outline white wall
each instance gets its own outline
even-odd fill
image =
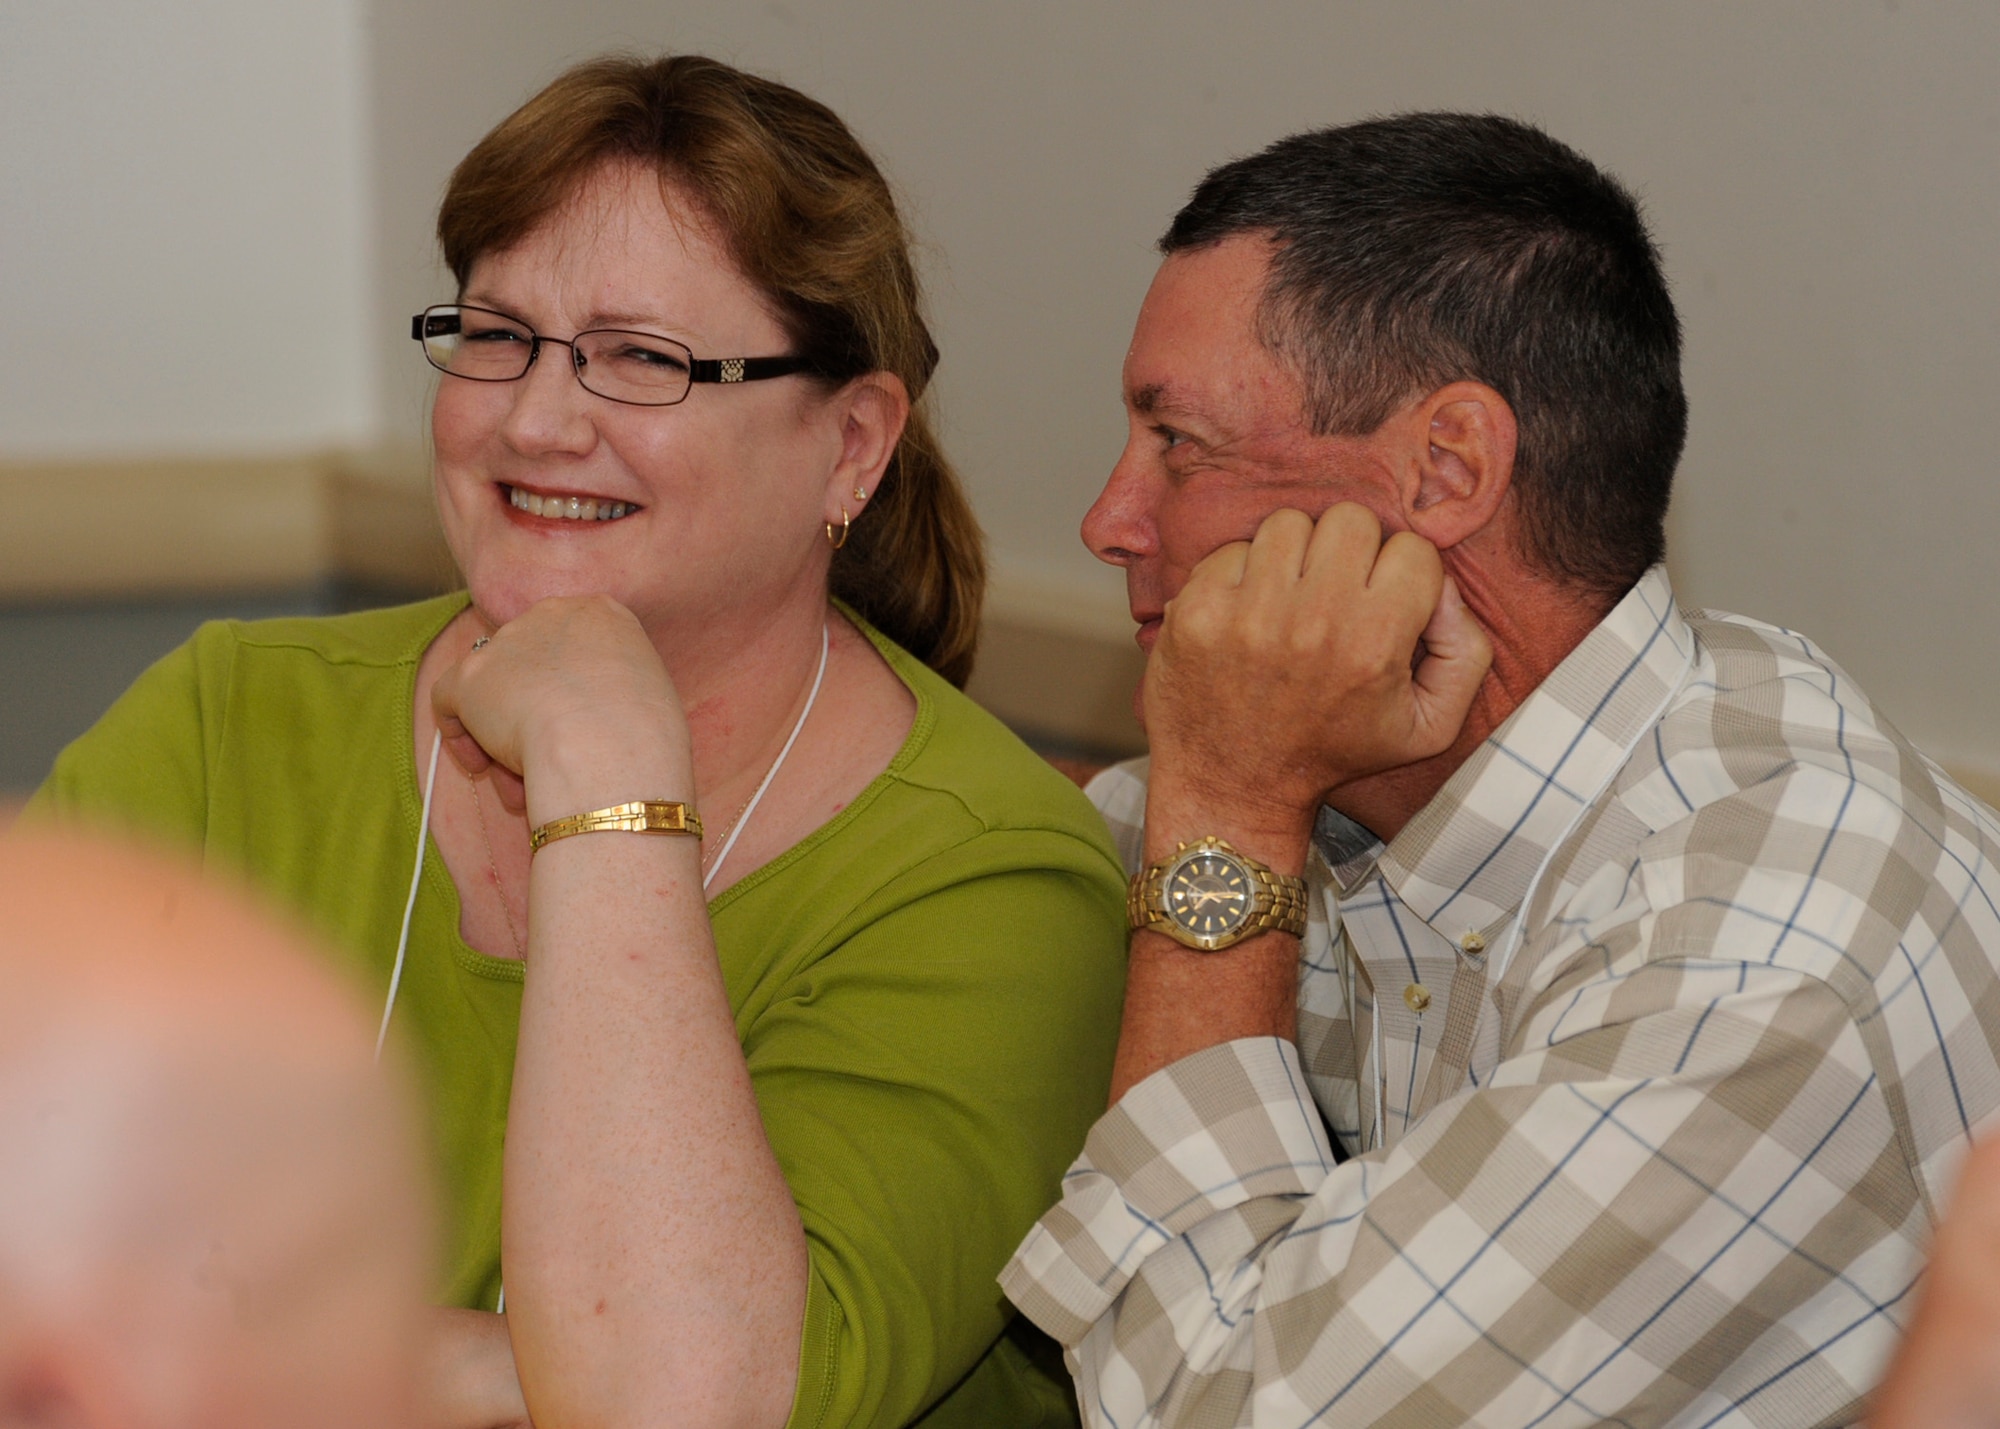
[[[1135,5],[1048,0],[657,5],[651,0],[381,0],[373,10],[382,181],[385,362],[395,362],[395,317],[446,291],[426,268],[429,212],[449,164],[481,131],[568,60],[614,45],[703,49],[788,79],[833,104],[877,149],[928,242],[948,436],[1011,578],[1053,584],[1087,605],[1114,591],[1075,542],[1076,524],[1122,440],[1115,379],[1130,321],[1155,262],[1149,245],[1204,168],[1294,129],[1414,106],[1493,108],[1534,118],[1627,178],[1646,198],[1687,324],[1693,430],[1674,519],[1674,562],[1686,597],[1801,626],[1830,647],[1910,732],[1933,749],[2000,768],[2000,586],[1983,551],[2000,529],[2000,481],[1986,452],[1991,393],[2000,385],[2000,149],[2000,6],[1867,0],[1608,6],[1593,0],[1468,5],[1449,0]],[[407,394],[389,410],[412,430],[419,404]]]
[[[1693,432],[1673,522],[1673,558],[1685,597],[1797,625],[1821,639],[1921,744],[2000,771],[2000,590],[1984,551],[2000,527],[2000,485],[1986,452],[1987,417],[2000,384],[2000,84],[2000,8],[1986,0],[1735,0],[1645,6],[1586,0],[1241,0],[1241,4],[916,0],[352,0],[367,27],[361,85],[342,66],[350,18],[337,0],[177,5],[171,24],[139,5],[0,3],[37,58],[0,60],[0,456],[24,433],[78,447],[104,438],[319,441],[366,426],[395,446],[419,442],[425,371],[405,335],[407,314],[449,292],[432,261],[429,227],[448,168],[483,131],[569,61],[611,47],[702,49],[790,81],[833,104],[877,151],[921,232],[941,346],[946,435],[971,484],[1009,582],[1087,624],[1118,605],[1117,582],[1082,553],[1073,533],[1121,441],[1117,365],[1167,217],[1206,167],[1305,126],[1423,105],[1499,109],[1537,120],[1627,178],[1647,200],[1687,324]],[[202,363],[113,411],[18,335],[53,333],[56,304],[109,294],[216,347],[232,293],[287,294],[310,273],[330,361],[309,379]],[[373,285],[362,292],[340,136],[356,132],[341,97],[367,91]],[[136,138],[107,115],[143,113]]]
[[[0,459],[279,451],[371,440],[380,423],[374,348],[365,334],[371,245],[364,164],[366,99],[361,61],[361,0],[60,0],[0,0]],[[280,351],[262,340],[282,330],[296,334]]]

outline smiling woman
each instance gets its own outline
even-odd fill
[[[963,696],[983,577],[976,526],[924,417],[934,363],[902,226],[882,176],[835,115],[795,91],[700,58],[597,61],[567,73],[483,140],[453,174],[438,231],[460,292],[412,321],[439,381],[432,415],[438,509],[469,591],[426,604],[338,619],[211,626],[145,676],[55,767],[39,809],[144,826],[244,870],[331,933],[426,1071],[450,1218],[437,1362],[446,1423],[895,1425],[1064,1423],[1075,1411],[1008,1327],[993,1275],[1042,1207],[1105,1097],[1122,977],[1122,881],[1100,822],[1078,793]]]

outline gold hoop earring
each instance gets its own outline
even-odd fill
[[[841,526],[837,534],[830,522],[825,523],[825,533],[831,547],[836,552],[843,548],[848,539],[850,527],[850,515],[843,505],[842,512],[843,518]]]

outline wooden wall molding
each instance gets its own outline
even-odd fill
[[[1128,636],[1123,641],[1022,621],[1002,607],[989,610],[983,623],[980,651],[967,692],[1017,731],[1070,752],[1110,761],[1145,749],[1144,734],[1132,711],[1132,696],[1143,667],[1143,657]]]
[[[291,453],[264,457],[137,459],[125,461],[0,463],[0,602],[19,604],[299,587],[335,579],[414,594],[449,589],[458,579],[436,522],[423,454],[409,451]],[[991,580],[980,656],[969,690],[1015,728],[1072,751],[1113,759],[1144,750],[1144,735],[1131,711],[1131,696],[1143,666],[1120,595],[1106,584],[1001,564]],[[2000,757],[1943,760],[1959,782],[1987,802],[2000,807]]]
[[[81,463],[7,463],[0,470],[0,597],[13,602],[117,597],[234,588],[270,588],[306,584],[320,577],[328,563],[329,533],[323,497],[325,458],[289,455],[260,458],[142,460]]]
[[[435,593],[457,588],[462,582],[440,529],[430,482],[428,458],[422,453],[380,452],[339,456],[330,463],[326,477],[325,496],[329,527],[329,570],[336,578],[389,590]]]
[[[392,454],[308,453],[256,457],[137,459],[116,462],[0,462],[0,600],[17,603],[109,599],[233,590],[271,590],[342,579],[413,591],[449,588],[452,566],[437,529],[420,460]]]

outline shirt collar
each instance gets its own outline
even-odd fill
[[[1380,854],[1377,865],[1402,904],[1454,942],[1467,930],[1489,934],[1516,909],[1545,852],[1624,761],[1688,666],[1694,636],[1678,611],[1664,566],[1653,567],[1485,742]],[[1327,858],[1337,875],[1342,863]]]

